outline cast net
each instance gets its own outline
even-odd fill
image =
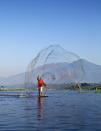
[[[80,84],[79,84],[83,78],[84,74],[83,66],[80,57],[73,53],[69,52],[63,48],[59,45],[52,45],[40,51],[37,55],[30,63],[27,68],[25,75],[25,88],[33,90],[33,92],[37,90],[38,88],[38,86],[37,77],[40,76],[48,86],[50,90],[57,90],[66,88],[74,86],[74,87],[77,86],[80,88]]]

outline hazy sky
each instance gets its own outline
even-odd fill
[[[22,72],[24,72],[28,64],[31,60],[40,50],[50,45],[51,44],[59,44],[69,51],[73,52],[77,54],[82,58],[86,59],[97,64],[101,65],[101,0],[0,0],[0,76],[7,76]]]

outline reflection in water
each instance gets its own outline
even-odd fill
[[[43,108],[43,99],[44,98],[40,97],[38,99],[38,119],[40,119],[38,120],[43,119],[43,111],[44,113]]]

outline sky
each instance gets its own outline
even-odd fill
[[[27,66],[30,62],[37,54],[41,49],[45,48],[50,45],[59,44],[68,51],[75,53],[80,56],[80,57],[96,64],[101,65],[101,0],[0,0],[0,77],[7,77],[13,75],[18,74],[25,71]]]

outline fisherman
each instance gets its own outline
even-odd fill
[[[48,87],[44,82],[42,78],[38,76],[37,78],[38,82],[38,90],[39,96],[43,95],[43,86],[47,87],[48,89]]]

